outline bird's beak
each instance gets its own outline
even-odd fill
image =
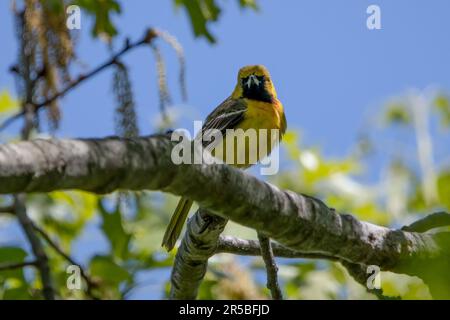
[[[260,82],[260,80],[258,80],[258,78],[254,75],[250,75],[246,83],[247,87],[250,88],[252,84],[252,82],[257,86],[259,86]]]

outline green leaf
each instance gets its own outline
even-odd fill
[[[16,263],[20,263],[24,261],[27,255],[27,254],[22,248],[18,247],[0,247],[0,265],[5,264]],[[23,279],[23,268],[14,269],[1,271],[0,272],[0,283],[5,279],[15,278],[16,279]]]
[[[7,289],[5,290],[2,299],[5,300],[28,300],[32,299],[32,296],[30,295],[29,290],[27,286],[21,285],[23,286]]]
[[[9,113],[14,111],[19,108],[19,102],[11,96],[9,92],[6,90],[2,90],[0,93],[0,114],[3,113]]]
[[[214,291],[214,290],[218,283],[217,279],[204,279],[201,284],[199,288],[198,297],[196,297],[200,300],[211,300],[215,298]],[[167,283],[166,292],[166,297],[169,297],[170,289],[169,282]]]
[[[28,198],[31,206],[36,210],[44,213],[41,217],[41,222],[47,231],[58,236],[61,246],[66,250],[70,250],[70,244],[82,231],[86,225],[94,216],[97,210],[98,196],[91,193],[79,191],[56,191],[47,194],[31,195]]]
[[[78,5],[95,18],[95,22],[92,31],[92,35],[95,37],[103,37],[109,40],[118,34],[117,30],[111,20],[111,15],[114,13],[121,13],[121,8],[119,3],[115,0],[104,0],[100,1],[94,0],[77,0],[73,4]]]
[[[389,105],[388,104],[387,110],[384,117],[387,123],[390,124],[394,123],[399,124],[407,124],[411,123],[411,116],[407,109],[407,106],[401,103],[393,103]]]
[[[411,194],[408,200],[407,206],[409,210],[409,211],[414,212],[421,212],[419,211],[425,212],[429,210],[429,208],[425,200],[423,192],[422,185],[418,179],[413,180],[415,181],[411,181],[411,187],[412,189]]]
[[[114,262],[113,257],[101,255],[96,255],[91,260],[89,266],[89,274],[99,286],[95,289],[95,293],[105,299],[122,299],[123,295],[120,290],[126,284],[130,284],[134,281],[132,276],[126,269]]]
[[[0,263],[12,262],[16,263],[21,262],[23,262],[25,257],[27,256],[27,254],[22,248],[18,247],[0,247]]]
[[[299,263],[297,264],[298,272],[295,282],[299,284],[303,282],[308,274],[313,271],[316,270],[317,266],[316,262],[312,261],[312,262],[307,261],[309,262],[305,262]]]
[[[417,277],[412,277],[401,274],[396,274],[389,272],[382,272],[380,275],[382,280],[381,283],[381,288],[385,296],[394,297],[400,297],[407,300],[416,299],[431,299],[430,294],[427,287],[422,280]]]
[[[108,239],[110,243],[113,255],[118,258],[125,259],[130,251],[128,249],[131,236],[128,232],[126,232],[123,226],[123,220],[118,205],[112,213],[108,213],[100,203],[99,207],[103,222],[101,227],[103,232]]]
[[[357,173],[360,169],[359,163],[354,160],[350,158],[341,160],[326,160],[317,152],[306,150],[301,153],[300,161],[304,169],[304,182],[312,186],[319,182],[324,181],[328,179],[332,176],[336,174],[348,174]]]
[[[450,127],[450,100],[448,96],[442,95],[438,95],[435,100],[434,103],[441,117],[440,121],[441,121],[442,126],[446,127]]]
[[[90,263],[89,270],[92,277],[100,278],[103,284],[117,286],[122,282],[127,281],[131,279],[131,277],[127,270],[117,264],[113,261],[111,257],[107,256],[96,255],[92,259]]]
[[[175,5],[177,8],[182,7],[188,14],[195,37],[204,37],[211,43],[215,43],[216,39],[211,33],[209,29],[209,23],[218,21],[218,19],[222,10],[217,4],[215,0],[174,0]],[[238,3],[241,8],[250,8],[254,10],[258,10],[256,0],[238,0]]]
[[[186,11],[190,19],[194,34],[197,37],[205,37],[210,43],[214,43],[217,41],[214,37],[210,32],[208,28],[208,23],[213,21],[217,21],[221,11],[221,9],[216,5],[214,0],[175,0],[176,7],[183,7]]]
[[[253,9],[254,10],[258,10],[259,8],[257,4],[256,0],[238,0],[239,4],[241,8],[245,8],[248,7]]]
[[[448,171],[441,174],[440,174],[437,180],[437,185],[439,198],[442,204],[442,205],[446,206],[449,211],[450,209],[450,171]]]

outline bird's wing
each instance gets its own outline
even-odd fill
[[[234,128],[244,119],[244,115],[247,109],[245,102],[241,99],[236,99],[228,98],[217,107],[206,119],[205,123],[202,128],[202,136],[208,136],[208,130],[213,129],[219,130],[224,137],[226,129],[230,129]],[[212,148],[215,143],[207,139],[203,141],[203,145]]]

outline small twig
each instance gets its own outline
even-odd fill
[[[14,206],[2,206],[4,207],[0,207],[0,213],[14,214]]]
[[[87,285],[86,293],[93,299],[98,299],[98,297],[93,294],[93,289],[98,286],[96,282],[90,278],[90,277],[84,270],[79,263],[78,263],[72,258],[62,250],[56,242],[52,240],[50,236],[41,228],[32,221],[31,222],[34,230],[38,232],[41,236],[47,243],[51,247],[60,255],[72,265],[77,265],[80,269],[80,273],[82,277],[85,281]],[[8,207],[0,207],[0,213],[6,213],[14,215],[14,207]],[[29,262],[24,264],[24,266],[31,265],[36,265],[36,262]],[[0,270],[2,269],[2,265],[0,265]]]
[[[318,253],[300,252],[282,246],[275,242],[271,242],[271,246],[273,251],[274,256],[278,257],[289,258],[320,259],[337,262],[340,262],[347,270],[354,280],[363,286],[370,293],[375,295],[379,299],[399,299],[399,297],[390,297],[383,295],[383,291],[380,289],[371,289],[367,288],[367,276],[366,269],[363,265],[352,263],[336,257]],[[230,236],[221,236],[219,239],[218,245],[216,253],[229,253],[238,255],[253,256],[261,256],[261,249],[258,241],[241,239]]]
[[[277,276],[278,268],[276,264],[272,248],[270,243],[270,239],[266,236],[259,232],[257,232],[258,238],[260,243],[261,253],[263,259],[266,266],[267,278],[267,287],[271,292],[272,298],[275,300],[281,300],[283,299],[281,290],[279,285]]]
[[[103,70],[114,64],[121,56],[132,49],[140,46],[146,44],[150,44],[151,42],[157,35],[153,29],[148,29],[145,33],[143,37],[139,40],[133,43],[126,41],[123,48],[115,54],[108,60],[100,65],[89,72],[85,74],[79,75],[77,79],[71,82],[65,87],[47,99],[38,103],[33,103],[34,112],[38,111],[44,107],[50,104],[59,98],[63,97],[66,94],[71,90],[86,80],[89,79]],[[5,120],[0,126],[0,130],[4,129],[13,122],[26,114],[26,110],[23,110]]]
[[[46,232],[35,224],[33,222],[33,227],[42,237],[48,244],[50,246],[60,255],[72,265],[77,265],[80,269],[80,274],[87,284],[87,288],[86,292],[90,297],[94,299],[99,299],[93,293],[93,288],[97,287],[97,283],[90,278],[90,277],[84,270],[79,263],[78,263],[72,258],[62,250],[56,242],[54,242]]]
[[[251,240],[241,239],[230,236],[220,236],[216,253],[227,253],[239,255],[250,256],[261,256],[261,250],[259,242],[255,240]],[[283,246],[275,242],[271,242],[271,246],[273,251],[274,256],[278,257],[289,258],[319,259],[334,261],[339,261],[339,258],[319,253],[301,252],[290,249]]]
[[[28,140],[34,127],[35,127],[34,118],[35,120],[36,113],[35,109],[33,105],[29,103],[25,103],[23,109],[24,117],[25,115],[25,120],[24,125],[22,129],[21,134],[23,140]]]
[[[0,126],[0,131],[4,130],[7,127],[18,119],[22,117],[24,114],[23,110],[6,119]]]
[[[38,262],[36,260],[34,261],[29,261],[17,263],[8,263],[0,264],[0,271],[10,270],[17,269],[29,266],[37,266]]]
[[[450,226],[450,214],[446,212],[436,212],[425,217],[407,226],[402,227],[403,232],[404,231],[417,232],[421,233],[436,228],[446,226]]]
[[[45,299],[50,300],[54,300],[55,296],[52,279],[51,280],[50,270],[48,262],[48,258],[43,248],[42,244],[36,234],[31,220],[28,216],[26,211],[24,195],[20,194],[15,196],[15,213],[22,227],[29,242],[30,242],[33,253],[35,255],[37,262],[37,267],[40,272],[41,279],[43,288],[43,294]]]

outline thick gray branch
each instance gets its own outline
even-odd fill
[[[218,239],[221,233],[226,226],[227,220],[217,216],[208,214],[204,209],[199,209],[187,223],[187,230],[177,253],[171,276],[171,284],[172,284],[170,296],[171,299],[196,299],[198,289],[206,271],[208,259],[216,252]]]
[[[260,231],[284,246],[299,251],[330,255],[346,261],[368,265],[377,265],[383,270],[406,273],[420,276],[420,270],[410,267],[420,262],[429,266],[437,262],[442,269],[448,265],[442,262],[448,261],[448,235],[423,234],[391,229],[363,222],[348,214],[339,214],[319,200],[311,197],[280,189],[243,172],[224,165],[175,165],[170,157],[173,144],[166,136],[156,135],[130,140],[115,138],[79,140],[38,140],[0,146],[0,193],[31,192],[44,192],[61,189],[79,189],[102,193],[120,189],[143,190],[160,190],[187,197],[195,201],[202,207],[215,214]]]

